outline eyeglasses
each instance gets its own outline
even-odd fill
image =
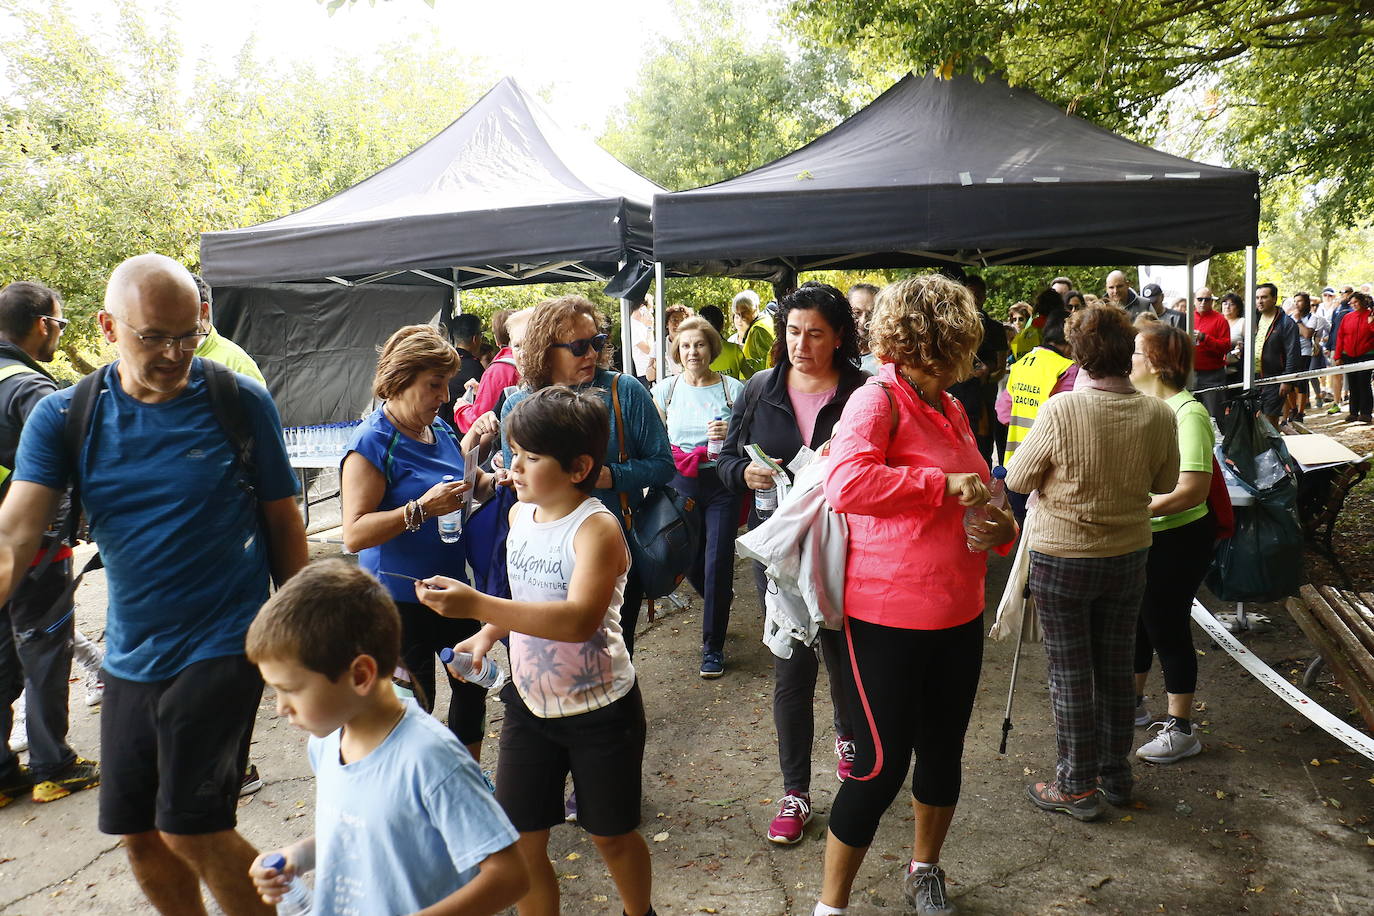
[[[1211,297],[1197,296],[1195,301],[1202,302],[1208,302],[1215,301],[1215,297]]]
[[[145,335],[140,333],[125,320],[112,313],[106,312],[115,320],[128,327],[139,341],[144,351],[155,352],[175,349],[181,352],[194,352],[209,334],[197,326],[197,330],[184,335],[174,336]]]
[[[598,353],[602,352],[607,344],[609,337],[605,334],[599,334],[592,337],[579,339],[568,342],[553,343],[554,348],[567,348],[573,356],[579,358],[585,356],[589,349],[593,349]]]
[[[53,316],[44,315],[39,317],[45,320],[54,322],[57,324],[59,336],[62,334],[66,327],[70,323],[70,319]]]

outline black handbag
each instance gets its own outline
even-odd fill
[[[686,576],[699,550],[703,534],[700,514],[697,510],[695,500],[666,485],[655,485],[648,489],[642,502],[632,511],[626,492],[620,493],[621,512],[635,574],[638,578],[646,598],[657,599],[672,593]],[[627,460],[623,419],[619,396],[619,373],[612,382],[612,399],[620,463]]]

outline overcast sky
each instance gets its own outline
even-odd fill
[[[373,7],[363,0],[330,16],[313,0],[135,0],[155,22],[160,7],[170,8],[178,18],[189,63],[208,58],[225,71],[250,35],[256,35],[260,57],[282,61],[304,60],[324,64],[337,54],[366,54],[369,49],[438,26],[448,43],[488,59],[497,76],[512,75],[529,91],[552,90],[551,108],[562,123],[599,132],[609,111],[622,102],[636,78],[636,68],[662,35],[673,33],[678,26],[678,5],[672,0],[501,0],[495,3],[472,0],[436,0],[433,10],[422,0],[381,0]],[[66,0],[78,20],[103,21],[111,15],[109,0]],[[753,28],[768,31],[775,2],[749,3]]]

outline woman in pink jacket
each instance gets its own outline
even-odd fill
[[[986,550],[1009,544],[1016,532],[1010,513],[988,505],[992,520],[971,537],[964,532],[965,508],[986,503],[988,470],[961,407],[944,389],[969,375],[982,332],[978,311],[967,289],[938,274],[901,280],[880,291],[871,327],[871,348],[882,362],[877,378],[851,396],[833,440],[825,493],[832,508],[847,515],[850,533],[845,592],[845,630],[849,639],[851,667],[844,673],[851,709],[862,710],[853,771],[836,796],[829,821],[823,889],[816,914],[844,913],[853,881],[882,816],[906,779],[913,751],[917,755],[911,790],[916,831],[904,888],[908,902],[922,914],[953,913],[938,860],[959,796],[963,743],[980,675]]]

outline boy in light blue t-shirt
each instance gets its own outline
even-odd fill
[[[291,878],[315,870],[313,914],[389,914],[500,913],[528,890],[527,870],[516,847],[517,833],[486,786],[475,761],[454,735],[411,701],[397,698],[389,679],[399,656],[400,622],[392,599],[373,577],[343,560],[326,560],[312,564],[294,577],[265,604],[247,633],[247,655],[277,693],[278,712],[311,734],[308,751],[317,782],[315,834],[279,851],[287,861],[282,872],[264,866],[265,852],[249,871],[264,902],[277,903]]]

